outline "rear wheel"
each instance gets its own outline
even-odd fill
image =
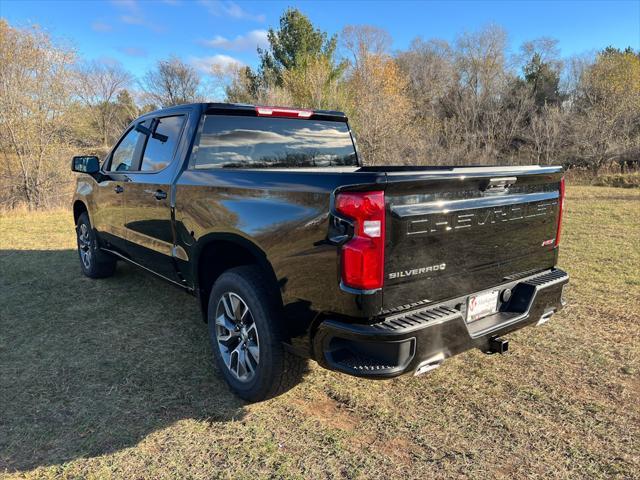
[[[116,258],[99,249],[95,233],[91,226],[87,213],[85,212],[79,216],[76,228],[78,249],[82,272],[88,277],[93,278],[103,278],[113,275],[117,262]]]
[[[208,325],[211,344],[216,364],[233,392],[240,397],[249,401],[259,401],[271,398],[291,388],[300,380],[304,367],[303,360],[286,351],[283,345],[284,336],[276,302],[273,295],[269,295],[261,270],[252,266],[244,266],[229,270],[221,275],[212,288],[209,299],[208,312]]]

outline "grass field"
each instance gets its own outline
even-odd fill
[[[280,398],[248,406],[231,395],[214,370],[206,331],[192,297],[127,265],[119,265],[115,277],[94,282],[82,276],[74,245],[73,226],[69,212],[5,215],[0,218],[0,476],[26,478],[341,478],[562,478],[640,478],[640,190],[595,187],[569,187],[560,265],[571,273],[570,306],[542,327],[525,329],[510,335],[511,351],[505,356],[486,356],[474,350],[449,360],[431,375],[370,383],[311,366],[303,383]]]

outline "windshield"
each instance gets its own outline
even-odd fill
[[[263,168],[357,166],[357,160],[354,145],[346,122],[305,119],[275,118],[221,115],[207,115],[194,148],[194,168],[240,168]]]

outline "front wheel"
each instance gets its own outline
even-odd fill
[[[116,258],[99,249],[95,232],[92,228],[86,211],[79,216],[76,228],[77,238],[78,250],[82,272],[88,277],[93,278],[103,278],[113,275],[116,267]]]
[[[252,266],[244,266],[229,270],[221,275],[211,290],[208,307],[208,327],[214,358],[219,369],[233,392],[243,399],[254,402],[271,398],[291,388],[300,380],[304,367],[303,360],[286,351],[283,344],[284,334],[277,306],[266,287],[267,283],[259,269]]]

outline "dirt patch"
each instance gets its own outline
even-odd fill
[[[406,438],[397,436],[388,440],[379,442],[376,446],[379,451],[386,456],[391,458],[395,462],[405,465],[411,465],[413,458],[413,454],[417,451],[418,447]]]
[[[308,417],[318,421],[324,425],[346,431],[353,431],[359,422],[359,419],[342,404],[327,396],[322,396],[311,400],[305,399],[292,399],[292,403]]]

